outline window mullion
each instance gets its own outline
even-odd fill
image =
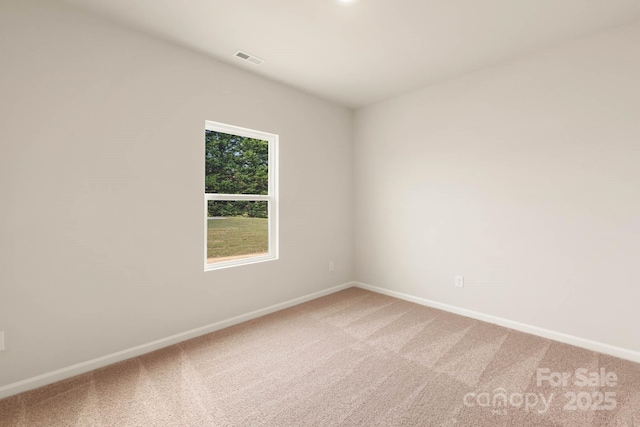
[[[222,201],[232,201],[236,200],[255,201],[267,201],[272,198],[268,195],[264,195],[242,194],[227,194],[209,193],[205,193],[205,200]]]

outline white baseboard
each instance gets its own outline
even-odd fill
[[[103,367],[175,344],[238,324],[324,296],[349,288],[355,285],[353,281],[310,294],[231,318],[141,345],[67,367],[0,387],[0,399],[40,387]]]
[[[378,293],[426,306],[438,309],[494,324],[568,344],[638,363],[640,363],[640,352],[566,334],[518,322],[458,307],[410,295],[358,282],[353,282],[356,287]]]
[[[0,387],[0,399],[43,386],[141,355],[190,339],[213,332],[284,309],[324,296],[355,286],[359,288],[468,317],[524,332],[635,362],[640,364],[640,352],[582,338],[470,310],[358,282],[349,282],[328,289],[310,294],[261,309],[168,337],[91,360]]]

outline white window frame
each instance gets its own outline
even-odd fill
[[[268,195],[236,194],[206,193],[206,187],[205,180],[203,180],[204,206],[204,270],[208,271],[275,260],[279,259],[279,243],[278,186],[278,146],[279,139],[278,135],[211,121],[205,121],[205,130],[214,131],[238,136],[268,141]],[[257,256],[208,264],[207,261],[208,218],[208,201],[268,201],[268,229],[269,247],[267,255]],[[206,148],[204,153],[206,157]]]

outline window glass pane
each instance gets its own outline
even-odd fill
[[[268,195],[268,141],[238,136],[209,130],[205,130],[206,157],[205,164],[205,193],[242,194],[251,194]]]
[[[207,224],[207,264],[245,258],[254,256],[267,255],[269,248],[268,215],[268,201],[208,201]]]

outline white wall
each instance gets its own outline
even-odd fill
[[[357,111],[355,123],[355,152],[351,155],[351,113],[343,108],[188,51],[83,14],[37,1],[0,2],[0,179],[3,200],[0,209],[0,330],[5,330],[7,351],[0,353],[0,386],[344,283],[353,278],[353,223],[355,227],[355,278],[369,284],[630,349],[640,350],[637,303],[640,298],[634,268],[640,258],[640,56],[640,26],[629,26],[457,79]],[[203,123],[208,119],[280,134],[281,148],[281,260],[206,273],[202,271]],[[453,275],[465,274],[466,288],[453,288]],[[336,272],[328,273],[329,260],[336,261]]]
[[[356,279],[367,284],[640,352],[640,286],[636,268],[640,259],[640,43],[640,26],[635,24],[459,78],[359,110],[355,118],[355,191]],[[455,274],[465,275],[466,288],[454,288],[453,281]]]
[[[183,49],[113,25],[83,13],[29,1],[2,1],[0,10],[0,178],[2,198],[0,213],[0,329],[6,332],[6,351],[0,354],[0,386],[148,342],[347,282],[352,278],[351,147],[351,111]],[[280,134],[280,220],[281,234],[280,261],[203,273],[203,128],[206,119]],[[335,260],[336,271],[329,274],[328,263]]]

